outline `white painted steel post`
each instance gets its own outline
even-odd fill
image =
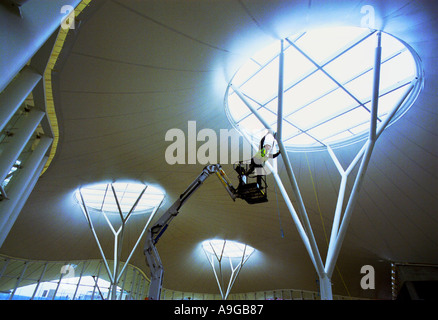
[[[91,300],[95,300],[94,299],[96,288],[97,286],[98,288],[98,280],[100,275],[102,263],[100,261],[97,274],[95,280],[93,276],[93,278],[95,281],[95,283],[93,287],[92,295]],[[108,272],[109,277],[111,277],[111,274]],[[99,287],[98,290],[100,291]],[[107,271],[109,270],[108,268]]]
[[[359,171],[356,177],[356,180],[350,195],[347,207],[346,207],[342,221],[341,229],[338,230],[332,229],[332,236],[336,238],[330,241],[325,268],[327,274],[331,275],[333,272],[343,239],[356,199],[358,189],[360,185],[358,180],[362,179],[365,172],[363,168],[359,168]],[[380,126],[379,125],[376,131],[376,138],[377,140],[387,126],[397,111],[415,87],[417,80],[416,78],[410,84],[403,95],[387,117]],[[369,140],[359,152],[349,167],[345,172],[347,176],[355,166],[365,150],[369,150]],[[371,156],[366,154],[363,157],[361,166],[366,162],[365,157]],[[342,228],[342,233],[340,232]]]
[[[10,187],[8,191],[9,200],[0,202],[0,247],[1,247],[17,218],[28,197],[33,189],[48,158],[45,154],[49,148],[53,140],[52,138],[42,137],[36,148],[24,164],[21,172],[10,183]]]
[[[273,176],[282,195],[287,207],[296,226],[298,232],[302,240],[312,262],[316,270],[317,269],[317,265],[315,261],[314,256],[310,244],[309,239],[304,229],[296,211],[284,186],[277,172],[275,172],[269,162],[267,161],[265,164],[273,175]],[[256,145],[252,144],[249,138],[244,132],[243,134],[244,138],[249,142],[254,149],[258,149]]]
[[[281,154],[294,194],[298,204],[298,211],[306,234],[309,241],[312,254],[312,261],[314,261],[317,273],[322,278],[325,274],[324,267],[313,233],[302,198],[298,185],[291,166],[287,151],[286,150],[281,139],[276,139],[280,149]],[[266,121],[251,104],[235,85],[231,85],[231,87],[234,91],[244,103],[253,113],[271,134],[275,135],[275,131],[271,127]],[[280,104],[279,108],[283,108]]]
[[[144,227],[140,235],[137,240],[137,241],[132,249],[130,254],[126,260],[124,265],[118,277],[117,281],[118,283],[125,270],[133,254],[145,232],[150,223],[155,216],[156,213],[161,206],[162,202],[163,202],[164,198],[163,199],[160,203],[154,210],[149,217],[149,218]]]
[[[18,75],[5,89],[0,95],[0,131],[2,130],[12,117],[17,111],[24,101],[32,91],[33,89],[42,78],[42,76],[35,71],[30,67],[25,67]]]
[[[377,32],[377,46],[375,52],[374,72],[373,77],[372,101],[371,109],[370,132],[369,140],[375,142],[376,140],[377,117],[378,111],[379,90],[380,82],[380,78],[381,56],[381,52],[382,50],[381,45],[381,32]]]
[[[279,146],[283,160],[285,164],[287,173],[295,196],[298,203],[301,218],[307,231],[306,233],[308,237],[313,257],[313,262],[315,265],[320,280],[321,292],[321,299],[332,299],[332,293],[330,280],[325,273],[323,262],[315,239],[313,233],[310,223],[295,176],[282,140],[283,107],[284,81],[284,44],[282,39],[281,44],[281,50],[279,58],[279,71],[278,94],[277,125],[277,131],[275,137]]]
[[[128,273],[128,269],[127,271],[123,273],[123,272],[120,274],[124,274],[123,277],[121,289],[121,292],[118,298],[118,300],[121,300],[122,298],[125,286],[126,278]]]
[[[279,57],[279,71],[278,92],[278,103],[277,122],[277,126],[276,139],[281,140],[282,138],[282,134],[283,112],[283,106],[284,84],[284,40],[281,40],[281,49]]]
[[[82,194],[81,189],[79,189],[79,192],[81,199],[82,206],[81,204],[80,206],[85,217],[86,218],[93,235],[98,246],[100,252],[103,259],[104,265],[109,277],[111,282],[113,281],[113,277],[103,250],[101,245],[94,227],[94,225],[91,218],[86,205]]]
[[[23,16],[22,18],[13,13],[7,8],[8,4],[0,6],[0,21],[2,21],[2,28],[0,28],[0,38],[5,45],[0,46],[0,56],[8,62],[0,64],[0,92],[12,81],[15,76],[36,54],[54,32],[60,27],[63,17],[60,10],[63,5],[70,5],[75,8],[80,2],[80,0],[63,0],[62,2],[54,1],[27,1],[23,6]]]
[[[91,217],[80,189],[79,192],[81,199],[81,207],[98,246],[100,252],[106,269],[110,278],[111,283],[109,293],[111,300],[117,300],[117,286],[133,254],[145,232],[150,223],[163,201],[153,210],[128,257],[120,269],[122,245],[126,224],[143,196],[148,186],[145,186],[138,196],[128,213],[124,217],[116,191],[113,185],[111,184],[112,192],[117,206],[121,224],[117,231],[114,228],[106,213],[102,211],[104,217],[114,236],[113,260],[114,262],[112,273],[109,266],[108,261],[101,246],[100,242],[96,233],[94,227]]]
[[[24,264],[24,266],[21,272],[19,277],[18,277],[13,290],[10,294],[8,300],[13,300],[13,298],[18,287],[23,278],[24,275],[30,262],[25,261]]]
[[[44,277],[46,270],[47,270],[48,262],[45,262],[44,266],[39,278],[38,277],[37,284],[30,299],[31,300],[33,300],[37,292],[41,282]]]
[[[0,181],[4,180],[17,159],[31,137],[34,133],[38,125],[41,121],[45,114],[44,112],[33,109],[24,117],[26,117],[20,125],[21,126],[18,130],[10,140],[8,144],[4,148],[0,156]]]
[[[300,191],[292,168],[290,162],[287,152],[282,141],[283,140],[277,140],[285,166],[295,198],[297,202],[298,206],[298,210],[302,222],[310,243],[316,264],[318,274],[321,278],[325,274],[324,267],[317,245],[310,223]]]
[[[319,278],[320,283],[320,296],[321,300],[332,300],[333,298],[332,290],[331,277],[329,277],[326,273],[324,276]]]
[[[83,274],[87,263],[86,261],[83,261],[82,269],[81,270],[78,281],[76,286],[75,291],[73,295],[72,300],[75,300],[75,298],[77,294],[78,288],[79,290],[80,283],[82,279]]]
[[[381,53],[381,32],[377,32],[377,46],[375,52],[374,70],[373,79],[372,105],[371,109],[369,137],[366,146],[365,152],[362,159],[347,205],[336,239],[333,244],[333,249],[329,247],[325,269],[325,270],[329,277],[332,275],[341,246],[345,236],[352,213],[356,203],[359,191],[361,188],[368,165],[377,137],[376,133],[379,92],[380,75]]]

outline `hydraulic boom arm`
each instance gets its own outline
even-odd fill
[[[163,275],[164,271],[158,252],[155,245],[158,241],[169,225],[173,218],[177,216],[181,207],[211,174],[215,173],[222,183],[232,199],[236,200],[236,192],[222,168],[219,164],[206,166],[201,173],[189,186],[172,205],[147,232],[147,236],[144,249],[146,261],[150,269],[151,275],[149,293],[149,299],[156,300],[160,299]]]

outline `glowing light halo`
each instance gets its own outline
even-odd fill
[[[160,205],[165,195],[159,188],[141,183],[135,182],[116,182],[112,183],[98,183],[85,186],[77,189],[75,193],[76,200],[80,203],[82,203],[80,192],[81,192],[85,203],[88,209],[97,212],[103,212],[110,214],[119,214],[117,202],[120,206],[120,208],[124,214],[128,213],[131,209],[144,189],[146,189],[137,204],[132,214],[140,214],[152,212],[156,207]],[[112,187],[115,191],[118,198],[116,202]]]
[[[202,242],[202,246],[204,251],[209,254],[219,256],[230,258],[237,258],[244,259],[254,253],[255,249],[250,246],[236,241],[215,239],[209,239],[211,240],[206,240]]]
[[[376,40],[374,36],[376,30],[354,27],[337,27],[339,28],[316,29],[289,37],[283,41],[284,49],[283,137],[283,141],[287,149],[295,151],[325,150],[327,145],[334,147],[340,147],[365,139],[368,133],[371,105],[372,81]],[[260,51],[238,70],[230,82],[225,95],[225,107],[228,118],[234,127],[257,141],[263,136],[266,130],[260,122],[230,86],[235,86],[272,127],[276,128],[277,119],[280,42],[276,42]],[[382,31],[382,54],[378,116],[378,123],[382,122],[404,93],[406,87],[416,78],[422,80],[422,71],[419,57],[406,43]],[[390,123],[395,122],[411,107],[423,85],[423,81],[418,81],[411,95],[398,110]]]

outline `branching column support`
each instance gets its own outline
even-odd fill
[[[222,248],[220,251],[215,249],[210,242],[211,252],[207,252],[203,246],[203,250],[211,266],[214,273],[215,277],[221,296],[223,300],[227,300],[230,292],[238,276],[244,265],[252,255],[253,251],[246,253],[247,245],[245,245],[241,258],[237,259],[233,259],[232,257],[225,255],[225,249],[227,242],[224,240]],[[228,280],[228,284],[224,283],[224,274],[222,270],[222,263],[223,259],[228,260],[230,271],[230,276]],[[218,271],[216,271],[216,266],[215,259],[217,261],[218,268],[217,266]]]
[[[413,80],[402,97],[382,123],[377,124],[381,57],[381,32],[377,32],[377,43],[375,54],[371,110],[370,115],[370,127],[368,139],[346,170],[343,169],[329,145],[327,149],[335,164],[341,176],[341,182],[333,222],[326,262],[324,266],[308,217],[306,210],[287,152],[282,141],[283,102],[283,74],[284,70],[283,41],[281,43],[281,50],[279,64],[278,119],[276,133],[242,92],[234,85],[230,86],[243,102],[264,126],[276,139],[297,204],[297,211],[293,205],[280,178],[269,162],[265,164],[272,174],[276,182],[295,223],[298,231],[319,277],[320,285],[321,299],[332,299],[331,279],[336,262],[358,197],[375,143],[380,135],[390,122],[403,103],[414,89],[417,79]],[[349,175],[360,161],[360,166],[343,215],[342,213],[347,181]],[[243,132],[244,137],[256,150],[258,146]]]
[[[343,240],[345,236],[352,213],[355,206],[358,194],[363,182],[364,176],[366,172],[368,165],[377,137],[376,131],[377,125],[377,116],[379,93],[380,74],[381,54],[381,32],[377,32],[377,45],[375,55],[372,96],[371,114],[370,125],[369,138],[361,152],[365,151],[356,178],[338,233],[336,229],[332,230],[331,241],[332,246],[329,247],[326,264],[326,272],[331,278],[336,261],[338,257]],[[343,180],[347,180],[347,175],[341,175]],[[329,151],[332,158],[334,155],[333,151]],[[336,207],[343,206],[339,202]]]
[[[121,208],[114,186],[111,184],[110,186],[115,199],[120,217],[121,224],[116,231],[103,209],[101,213],[103,215],[114,236],[114,251],[113,270],[111,271],[109,264],[96,232],[93,222],[81,191],[79,190],[81,201],[81,208],[96,242],[103,259],[104,265],[110,279],[111,285],[111,300],[117,300],[117,287],[119,282],[133,254],[145,232],[150,223],[161,204],[156,207],[150,215],[129,255],[121,269],[120,269],[122,245],[125,228],[129,218],[133,213],[137,205],[141,199],[147,188],[147,186],[141,191],[138,197],[128,213],[124,214]],[[110,192],[107,187],[107,192]]]

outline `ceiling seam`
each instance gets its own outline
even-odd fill
[[[267,34],[272,37],[276,39],[277,39],[281,38],[276,34],[273,32],[265,30],[259,22],[255,17],[250,11],[246,5],[244,4],[242,0],[237,0],[237,1],[241,6],[244,10],[245,12],[255,24],[263,33]]]
[[[159,66],[155,66],[153,65],[136,63],[124,61],[110,58],[99,56],[84,53],[76,52],[72,51],[71,54],[104,61],[113,63],[124,64],[137,67],[141,67],[159,70],[172,71],[182,72],[201,73],[207,73],[215,71],[213,70],[192,70],[173,68]]]
[[[110,0],[114,3],[115,3],[129,11],[137,15],[158,25],[175,33],[180,35],[193,41],[214,49],[224,52],[229,53],[229,51],[225,49],[221,48],[200,40],[193,37],[189,35],[175,29],[160,22],[159,21],[152,18],[141,13],[118,1],[112,0]]]

